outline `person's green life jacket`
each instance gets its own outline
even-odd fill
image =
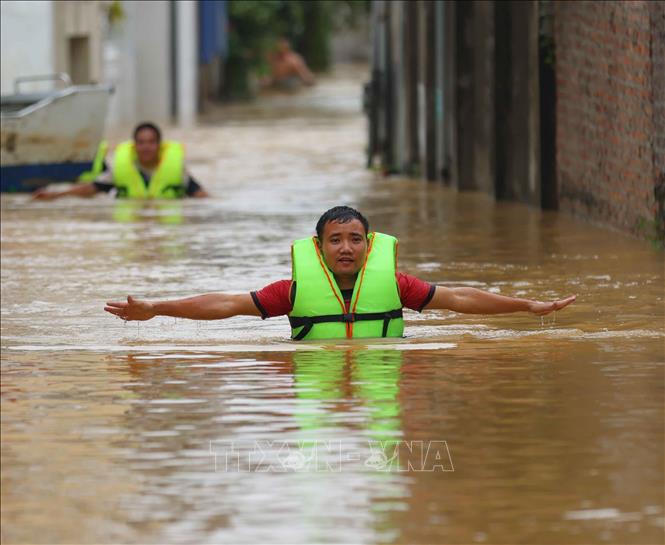
[[[296,292],[289,318],[293,340],[309,340],[347,338],[402,337],[404,329],[402,306],[396,278],[397,239],[388,235],[373,232],[368,235],[368,249],[365,263],[357,275],[348,313],[345,306],[343,297],[331,271],[326,266],[315,237],[294,241],[292,248],[292,279],[296,284]]]
[[[102,173],[104,166],[104,159],[108,150],[108,143],[106,140],[102,140],[99,145],[92,164],[91,170],[81,173],[77,179],[80,182],[92,182]]]
[[[171,141],[163,142],[160,146],[160,161],[157,168],[149,180],[147,187],[136,165],[137,157],[134,142],[128,140],[118,145],[116,149],[113,170],[113,180],[118,192],[119,197],[143,199],[172,199],[184,197],[185,187],[183,177],[184,149],[181,143]]]

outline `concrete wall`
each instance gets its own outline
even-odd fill
[[[113,84],[116,90],[111,102],[108,120],[109,127],[124,127],[133,125],[142,120],[149,120],[163,124],[171,121],[174,107],[174,87],[172,77],[171,36],[171,24],[170,3],[165,0],[143,1],[123,2],[124,18],[110,28],[104,52],[104,69],[106,81]],[[195,87],[191,93],[196,94]]]
[[[142,119],[149,119],[159,123],[163,123],[171,119],[172,83],[171,66],[170,21],[169,2],[165,0],[153,0],[149,1],[126,2],[129,17],[135,18],[133,38],[136,45],[136,87],[137,115]]]
[[[370,32],[369,23],[369,17],[364,17],[357,21],[355,28],[342,28],[336,31],[332,38],[331,45],[332,57],[333,63],[365,63],[369,62],[370,56],[370,45],[369,36]]]
[[[427,0],[373,3],[373,29],[381,28],[381,38],[372,45],[382,77],[377,94],[382,146],[377,150],[386,172],[417,172],[427,180],[440,180],[460,190],[479,190],[499,198],[524,202],[541,208],[566,210],[640,234],[665,236],[665,2],[540,2],[536,0],[497,2],[482,0],[437,4]]]
[[[418,99],[418,146],[420,161],[419,172],[428,180],[436,180],[436,126],[437,118],[435,110],[436,86],[436,60],[437,56],[436,41],[436,23],[434,2],[430,0],[419,0],[418,21]]]
[[[175,99],[174,103],[178,124],[183,127],[195,125],[197,112],[198,80],[198,34],[197,3],[193,1],[181,1],[176,3],[175,22],[177,26],[175,34],[177,41],[175,49],[177,53],[175,61],[176,67],[176,78]],[[174,76],[169,73],[169,78]]]
[[[93,0],[82,2],[75,0],[59,0],[53,3],[53,47],[56,71],[69,73],[75,85],[103,82],[102,49],[105,30],[106,8],[104,2]]]
[[[556,2],[555,9],[556,72],[557,98],[557,173],[560,208],[640,235],[640,225],[662,216],[665,179],[665,112],[664,89],[665,7],[662,2]]]
[[[496,151],[496,196],[501,199],[516,200],[537,206],[541,205],[540,136],[539,63],[538,34],[538,1],[529,1],[496,3],[496,72],[495,79],[496,101],[495,133]]]
[[[12,1],[0,1],[0,34],[2,57],[2,94],[12,93],[12,82],[16,76],[37,75],[58,72],[68,73],[76,85],[103,81],[102,46],[104,33],[105,3],[98,0],[83,2],[69,0],[49,1]],[[44,85],[31,84],[24,89],[46,89]]]
[[[473,84],[471,89],[473,105],[471,122],[473,134],[472,177],[466,180],[467,184],[464,189],[480,190],[490,194],[494,193],[495,162],[494,119],[495,97],[494,78],[495,56],[494,5],[491,1],[481,0],[472,3],[474,15],[472,23],[472,41],[473,45],[472,78]]]
[[[442,34],[442,42],[443,52],[438,61],[437,69],[441,74],[441,84],[443,88],[442,106],[443,128],[438,145],[442,147],[442,161],[440,177],[443,182],[454,187],[459,180],[457,159],[458,155],[457,110],[457,95],[456,76],[458,68],[456,61],[457,26],[456,3],[446,1],[443,5],[443,17],[440,21],[440,34]]]
[[[398,0],[388,3],[391,40],[389,44],[391,62],[393,129],[393,133],[390,137],[390,147],[393,151],[392,156],[393,163],[390,168],[400,172],[409,168],[408,162],[407,137],[407,112],[405,80],[406,63],[404,46],[405,20],[405,4],[403,0]]]
[[[111,25],[106,21],[109,2],[105,0],[77,1],[73,0],[45,1],[24,1],[4,0],[0,2],[1,94],[11,94],[15,77],[64,71],[70,73],[75,83],[109,83],[116,87],[109,108],[107,127],[112,128],[133,126],[139,120],[150,120],[162,124],[170,123],[175,118],[182,125],[190,125],[196,122],[198,74],[198,35],[197,4],[194,0],[173,3],[168,0],[122,1],[123,17]],[[48,89],[50,84],[26,84],[22,91]],[[171,26],[174,19],[178,27],[174,33]]]
[[[655,211],[654,220],[657,228],[661,229],[660,234],[665,234],[665,3],[650,6],[652,59],[652,85],[654,108],[654,133],[652,141],[655,175],[655,185],[654,189]]]
[[[107,122],[108,128],[124,127],[135,122],[137,118],[137,103],[136,96],[137,90],[135,80],[137,50],[132,38],[134,32],[133,28],[136,23],[133,19],[125,19],[112,25],[109,29],[108,35],[103,47],[103,59],[104,81],[113,85],[115,89],[110,101]]]
[[[53,1],[4,1],[0,2],[0,49],[1,55],[0,70],[1,94],[11,94],[13,90],[13,82],[15,77],[51,73],[55,72],[55,58],[52,45],[53,41],[53,29],[52,25],[53,7]],[[29,90],[31,86],[25,85],[24,89]]]
[[[459,143],[457,159],[458,167],[458,177],[456,185],[460,190],[479,190],[494,195],[495,169],[495,132],[494,128],[495,96],[495,40],[494,5],[491,1],[481,1],[458,3],[456,9],[457,27],[455,65],[456,100],[455,105]]]

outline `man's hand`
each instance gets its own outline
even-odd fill
[[[461,313],[478,314],[497,314],[527,311],[540,316],[562,309],[576,300],[575,295],[553,302],[543,302],[526,299],[509,297],[473,288],[464,287],[452,288],[437,285],[430,303],[424,307],[428,309],[443,309]]]
[[[107,302],[107,306],[104,307],[104,310],[121,318],[127,321],[143,321],[151,319],[156,316],[156,313],[153,304],[147,301],[141,300],[137,300],[130,296],[127,297],[127,302]]]
[[[546,315],[554,311],[562,309],[576,300],[576,295],[552,302],[530,301],[528,311],[534,314],[541,316]]]
[[[239,315],[261,316],[261,312],[254,302],[250,293],[240,294],[212,293],[178,300],[150,302],[127,297],[127,302],[108,302],[104,310],[125,320],[148,320],[156,316],[166,316],[198,320],[217,320]]]
[[[92,197],[99,191],[94,183],[76,183],[71,188],[61,191],[49,191],[45,188],[41,188],[32,193],[32,200],[41,200],[50,201],[69,196],[82,197]]]
[[[56,199],[60,196],[60,192],[49,191],[45,188],[39,188],[31,194],[31,200],[51,201]]]

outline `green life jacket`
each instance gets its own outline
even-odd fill
[[[136,165],[137,156],[134,143],[130,141],[119,144],[116,149],[113,172],[113,178],[119,197],[146,199],[172,199],[184,197],[185,189],[183,174],[184,150],[182,144],[175,142],[163,142],[160,146],[160,161],[157,168],[149,180],[147,187]]]
[[[357,276],[348,312],[345,306],[343,297],[332,273],[325,264],[315,237],[295,241],[292,247],[292,279],[296,284],[296,292],[289,318],[293,340],[308,340],[346,338],[403,337],[402,305],[397,285],[396,272],[397,239],[391,236],[375,232],[368,234],[368,248],[365,262]]]
[[[104,165],[104,159],[108,150],[108,143],[106,140],[102,140],[99,145],[92,164],[91,170],[81,173],[76,181],[83,182],[92,182],[102,173]]]

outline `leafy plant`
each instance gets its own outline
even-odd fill
[[[122,21],[125,17],[125,13],[120,0],[114,0],[108,5],[107,12],[107,17],[108,21],[111,26]]]
[[[543,61],[547,65],[554,66],[556,59],[555,55],[554,24],[554,19],[553,6],[551,0],[541,0],[538,7],[539,11],[539,46]]]
[[[250,98],[251,94],[249,81],[251,74],[266,74],[269,70],[267,56],[279,37],[286,37],[314,71],[322,71],[328,69],[331,63],[330,42],[333,30],[342,26],[353,26],[354,20],[369,12],[369,1],[363,0],[230,0],[228,5],[229,25],[229,52],[225,65],[227,98]]]
[[[656,248],[665,248],[665,226],[658,218],[652,219],[642,217],[638,219],[637,227],[637,231]]]

